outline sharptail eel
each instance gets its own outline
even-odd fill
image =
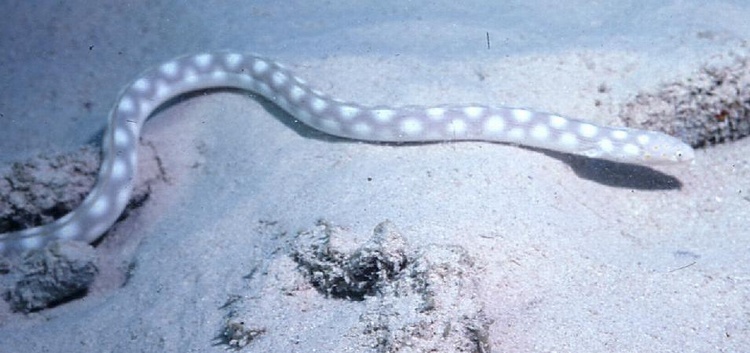
[[[412,142],[468,140],[507,143],[626,163],[645,165],[677,163],[691,161],[694,157],[693,149],[678,139],[659,132],[619,127],[607,127],[558,115],[511,107],[494,107],[476,104],[462,105],[443,105],[428,107],[408,106],[404,107],[366,106],[333,98],[311,87],[284,66],[261,56],[228,52],[186,56],[170,61],[148,71],[124,88],[110,113],[102,145],[102,163],[95,186],[79,207],[57,220],[45,225],[0,235],[0,254],[16,253],[41,247],[54,238],[93,242],[111,227],[125,208],[131,194],[136,173],[138,141],[142,126],[155,109],[170,99],[188,92],[217,88],[238,88],[256,93],[270,100],[304,124],[328,134],[355,140],[390,142]]]

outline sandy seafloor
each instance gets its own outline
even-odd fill
[[[228,349],[213,340],[226,319],[222,307],[233,295],[254,298],[253,320],[267,331],[242,349],[247,352],[368,352],[357,337],[364,303],[328,298],[314,290],[265,303],[264,294],[280,292],[272,278],[249,281],[242,277],[261,267],[265,276],[280,276],[294,266],[279,266],[284,241],[262,229],[269,223],[281,235],[311,228],[321,218],[365,236],[381,221],[391,219],[414,249],[433,244],[460,246],[476,262],[476,299],[492,322],[488,331],[492,352],[750,352],[750,201],[750,139],[699,150],[694,164],[658,169],[680,181],[682,187],[652,190],[654,175],[618,169],[614,173],[637,173],[624,177],[596,169],[598,164],[506,145],[474,142],[401,146],[369,144],[331,139],[292,122],[289,116],[247,94],[219,92],[194,97],[157,113],[144,128],[143,140],[159,154],[169,181],[157,184],[148,202],[119,225],[100,246],[99,255],[136,263],[125,286],[115,289],[103,277],[88,297],[31,315],[12,314],[5,305],[0,312],[0,352],[219,352]],[[119,90],[143,70],[178,55],[223,49],[261,53],[284,63],[321,90],[358,103],[397,105],[471,102],[528,107],[617,126],[619,106],[639,92],[657,89],[660,83],[687,78],[707,62],[723,60],[730,52],[744,53],[750,33],[750,5],[742,1],[485,1],[88,1],[7,1],[0,5],[3,20],[0,26],[0,163],[14,162],[45,152],[71,152],[92,139],[105,126],[105,117]],[[126,243],[133,233],[138,243]]]

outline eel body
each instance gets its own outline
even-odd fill
[[[186,93],[214,88],[236,88],[254,92],[273,102],[302,123],[328,134],[356,140],[391,142],[411,142],[473,140],[507,143],[626,163],[649,165],[692,161],[694,154],[692,148],[678,139],[659,132],[618,127],[607,127],[558,115],[519,108],[486,106],[478,104],[419,107],[366,106],[333,98],[311,87],[281,64],[257,55],[226,52],[183,56],[147,71],[123,89],[110,113],[102,144],[102,163],[95,186],[79,207],[63,217],[45,225],[0,235],[0,255],[39,248],[54,238],[93,242],[111,227],[127,205],[132,190],[136,172],[138,139],[143,125],[156,108],[171,99]]]

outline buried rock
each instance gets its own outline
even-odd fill
[[[736,56],[730,64],[714,64],[704,65],[697,73],[686,79],[663,84],[655,91],[639,93],[634,99],[621,108],[620,116],[627,126],[657,130],[677,137],[696,148],[737,140],[750,135],[750,57]]]
[[[74,210],[93,189],[101,161],[100,152],[96,147],[86,145],[72,152],[48,155],[44,154],[5,166],[0,166],[0,233],[13,232],[50,223]],[[127,206],[118,219],[126,218],[130,211],[139,207],[149,198],[152,185],[167,178],[154,147],[149,144],[141,144],[147,148],[143,148],[139,163],[139,171],[144,172],[134,187]]]
[[[41,225],[52,221],[62,216],[78,206],[94,185],[98,168],[100,164],[100,151],[90,146],[85,146],[76,151],[63,154],[38,156],[0,168],[0,233],[15,231]]]
[[[363,300],[366,295],[374,295],[381,287],[401,273],[408,263],[407,244],[391,222],[383,222],[376,227],[371,238],[363,245],[351,251],[347,248],[353,244],[345,244],[352,238],[342,234],[342,229],[321,221],[315,229],[299,234],[294,252],[293,257],[314,287],[328,296],[353,300]]]
[[[479,279],[482,275],[474,259],[461,246],[428,245],[414,250],[410,247],[393,223],[387,221],[378,225],[369,239],[359,246],[353,244],[355,236],[325,222],[320,222],[315,229],[298,234],[292,255],[299,269],[314,287],[329,298],[364,302],[364,307],[359,319],[359,327],[352,330],[348,335],[360,344],[364,352],[466,352],[487,353],[491,348],[489,329],[492,322],[486,315],[480,297]]]
[[[57,241],[49,244],[42,249],[31,251],[24,256],[20,264],[6,275],[16,278],[8,289],[3,293],[3,297],[10,305],[13,310],[27,313],[51,307],[70,300],[84,296],[93,282],[98,270],[95,263],[96,255],[93,247],[83,242],[69,241]]]
[[[458,246],[428,245],[417,254],[403,277],[384,288],[383,293],[377,297],[366,301],[368,309],[361,318],[372,352],[382,353],[405,352],[458,352],[487,353],[491,351],[489,328],[493,321],[486,316],[482,303],[479,299],[479,274],[476,268],[475,261],[464,249]]]

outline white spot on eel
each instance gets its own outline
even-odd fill
[[[136,169],[138,140],[142,125],[156,109],[169,100],[189,92],[226,87],[251,91],[274,102],[304,124],[328,134],[359,140],[390,142],[413,142],[469,140],[508,143],[626,163],[649,165],[687,162],[695,158],[692,148],[678,139],[659,132],[622,128],[611,128],[556,115],[517,108],[475,105],[422,107],[369,107],[332,98],[311,87],[283,66],[263,57],[238,53],[220,52],[187,56],[175,59],[146,72],[123,90],[110,113],[108,130],[104,133],[102,166],[95,187],[79,207],[61,218],[46,225],[0,235],[0,256],[41,247],[53,239],[70,239],[89,242],[97,240],[118,218],[124,209],[130,196]]]

